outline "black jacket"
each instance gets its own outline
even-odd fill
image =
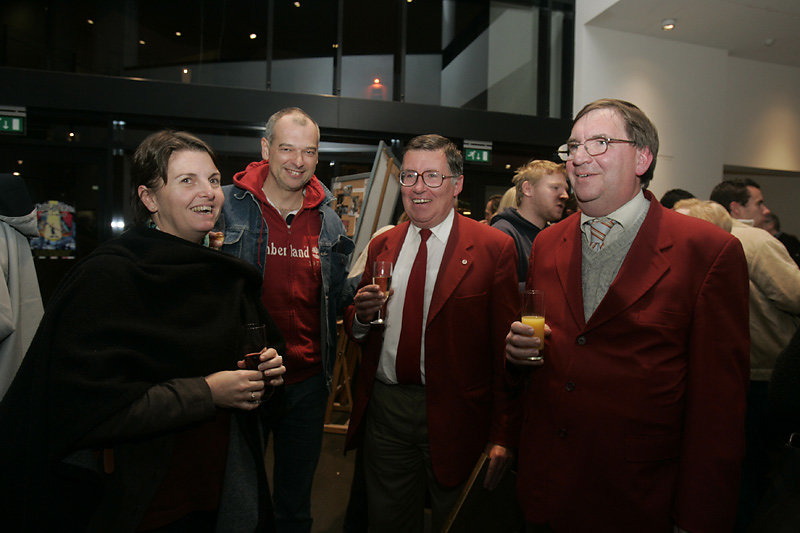
[[[169,462],[171,434],[213,417],[216,411],[203,375],[234,368],[240,356],[241,324],[259,321],[268,325],[269,344],[282,352],[283,340],[260,302],[260,273],[243,261],[156,230],[136,228],[103,245],[78,263],[67,275],[52,298],[16,378],[0,406],[0,514],[13,531],[84,530],[91,515],[115,516],[123,530],[134,530]],[[235,412],[231,426],[249,434],[244,436],[254,472],[258,472],[256,492],[268,493],[263,467],[263,452],[258,441],[256,412]],[[104,475],[88,449],[115,448],[115,476]],[[270,530],[272,518],[268,503],[257,509],[258,530]],[[140,494],[145,506],[118,497],[132,485],[144,487]]]
[[[522,217],[516,208],[510,207],[492,217],[491,225],[509,235],[514,239],[518,255],[518,280],[523,286],[527,278],[529,259],[533,241],[541,229]]]

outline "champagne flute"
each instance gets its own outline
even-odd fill
[[[381,309],[378,310],[378,317],[374,320],[370,322],[370,324],[377,325],[383,324],[384,320],[382,314],[385,308],[385,303],[388,298],[388,293],[390,288],[393,269],[393,263],[390,261],[377,261],[374,263],[373,274],[373,284],[378,285],[381,291],[385,296],[384,303]]]
[[[545,334],[544,336],[545,314],[544,290],[526,290],[523,295],[523,301],[521,322],[534,328],[534,336],[540,338],[539,354],[528,358],[531,361],[543,361],[542,352],[544,348]]]
[[[258,366],[260,362],[260,355],[262,351],[266,346],[266,333],[264,324],[256,323],[250,323],[243,326],[244,333],[242,350],[244,354],[245,367],[250,370],[258,370]]]

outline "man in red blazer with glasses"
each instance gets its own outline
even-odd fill
[[[488,450],[491,461],[486,478],[478,481],[493,488],[512,459],[511,447],[515,447],[519,422],[504,371],[504,337],[519,310],[515,244],[511,238],[497,230],[455,213],[454,204],[463,184],[463,156],[451,141],[438,135],[425,135],[412,139],[406,149],[400,176],[402,201],[410,220],[376,237],[369,245],[367,266],[348,316],[354,337],[365,342],[348,434],[348,448],[363,440],[363,447],[370,530],[382,532],[423,532],[425,495],[430,494],[433,530],[439,532],[482,451]],[[391,261],[394,266],[390,292],[384,293],[372,278],[376,261]],[[387,297],[384,325],[370,324]]]
[[[658,149],[657,129],[638,107],[620,100],[599,100],[584,107],[576,116],[570,138],[560,151],[582,212],[539,233],[532,248],[527,287],[545,290],[547,324],[550,329],[539,363],[526,361],[541,348],[529,327],[515,321],[507,337],[507,358],[517,366],[532,365],[524,401],[525,415],[519,449],[518,495],[531,531],[701,533],[732,531],[735,516],[741,459],[743,455],[745,402],[749,371],[748,272],[742,248],[736,238],[713,225],[663,208],[646,188],[651,178]]]

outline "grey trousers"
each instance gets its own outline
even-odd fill
[[[385,533],[421,533],[424,529],[424,513],[426,493],[430,495],[433,532],[440,531],[463,488],[463,483],[456,487],[444,487],[435,480],[431,463],[428,437],[425,387],[417,385],[386,385],[376,380],[368,408],[363,451],[368,502],[370,531]]]

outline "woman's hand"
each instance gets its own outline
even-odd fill
[[[218,372],[204,377],[211,391],[215,406],[223,408],[233,408],[245,410],[252,410],[258,407],[264,395],[265,385],[262,372],[257,370],[235,370]]]
[[[263,373],[263,378],[269,386],[281,386],[284,382],[282,376],[287,370],[282,363],[282,358],[274,348],[264,348],[259,357],[258,370]],[[237,364],[239,368],[246,368],[244,360],[240,360]]]

